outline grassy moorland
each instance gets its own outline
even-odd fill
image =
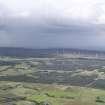
[[[71,86],[57,85],[53,84],[51,85],[47,84],[43,84],[27,83],[8,82],[7,82],[1,82],[0,85],[0,104],[5,105],[46,105],[44,104],[51,105],[105,105],[105,91],[103,90],[83,87]]]
[[[105,59],[85,58],[75,57],[70,55],[69,57],[61,57],[41,58],[36,58],[28,57],[30,58],[18,57],[11,57],[1,56],[0,59],[0,105],[105,105]]]

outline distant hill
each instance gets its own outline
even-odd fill
[[[101,54],[99,53],[104,54],[105,54],[105,52],[92,50],[86,50],[80,49],[66,48],[57,48],[43,49],[38,49],[24,48],[19,48],[5,47],[0,47],[0,56],[11,56],[26,57],[44,57],[53,56],[57,54],[69,53],[82,54],[93,54],[91,55],[97,54]]]

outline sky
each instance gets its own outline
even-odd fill
[[[105,0],[0,0],[0,46],[3,47],[16,47],[37,48],[73,48],[88,49],[92,49],[105,50]]]

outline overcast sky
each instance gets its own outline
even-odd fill
[[[105,0],[0,0],[0,46],[21,47],[42,48],[53,48],[58,47],[73,48],[77,48],[94,49],[105,50]]]

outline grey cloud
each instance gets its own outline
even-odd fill
[[[65,18],[65,17],[61,15],[61,10],[58,9],[53,10],[55,6],[49,7],[52,10],[45,11],[49,8],[45,8],[44,10],[40,9],[38,9],[40,13],[36,13],[36,11],[32,10],[31,13],[31,15],[27,17],[14,15],[14,12],[10,10],[7,9],[9,8],[3,5],[4,6],[1,6],[0,15],[0,46],[4,46],[23,47],[41,48],[60,47],[84,48],[99,49],[104,49],[105,45],[104,38],[105,40],[105,26],[101,24],[99,24],[93,23],[97,21],[96,17],[99,17],[99,15],[95,15],[91,18],[96,20],[92,22],[91,23],[90,19],[85,20],[85,21],[81,19],[69,19],[69,17]],[[45,12],[46,13],[41,13],[41,12]],[[98,11],[97,13],[94,14],[98,14]],[[60,10],[60,14],[59,12]]]

